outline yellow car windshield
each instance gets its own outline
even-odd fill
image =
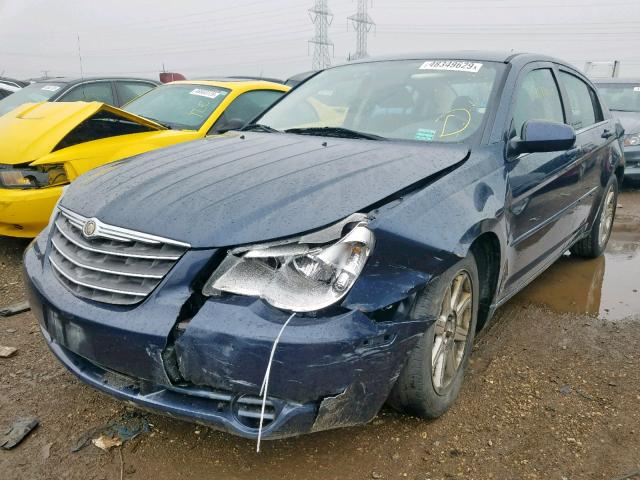
[[[162,86],[147,93],[127,104],[123,109],[133,114],[147,118],[172,129],[185,130],[198,130],[227,96],[230,90],[220,87],[192,84],[172,84]]]

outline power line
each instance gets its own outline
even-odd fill
[[[356,33],[356,52],[349,57],[354,60],[360,59],[368,57],[367,44],[368,34],[375,25],[374,22],[368,13],[368,0],[358,0],[358,6],[357,13],[348,17],[347,20],[351,22]]]
[[[499,6],[495,4],[497,0],[472,1],[468,0],[448,0],[446,4],[446,8],[465,9],[463,10],[476,9],[480,9],[485,10],[489,8],[525,10],[538,10],[541,8],[581,8],[601,8],[604,6],[608,9],[627,6],[638,6],[637,1],[609,2],[605,4],[601,3],[585,3],[581,0],[577,3],[570,3],[566,2],[558,3],[542,3],[537,0],[527,5],[521,5],[506,4],[506,2],[499,2]],[[422,7],[428,3],[423,0],[418,0],[414,1],[408,0],[394,0],[394,9]]]
[[[329,48],[334,48],[334,44],[330,40],[328,34],[328,29],[333,20],[333,16],[328,7],[327,0],[315,0],[315,4],[309,11],[310,17],[315,26],[315,36],[308,42],[314,46],[312,66],[312,70],[321,70],[331,65],[331,59],[329,53]]]

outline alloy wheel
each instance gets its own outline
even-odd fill
[[[607,192],[601,214],[598,240],[601,247],[604,247],[608,239],[611,232],[614,220],[615,208],[615,189],[611,186]]]
[[[473,293],[470,275],[465,271],[459,271],[454,277],[451,283],[445,291],[439,315],[435,325],[435,334],[432,351],[432,380],[435,391],[439,394],[443,394],[452,382],[464,359],[473,312]]]

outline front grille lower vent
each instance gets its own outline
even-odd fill
[[[166,388],[174,392],[208,399],[216,402],[215,409],[219,412],[226,412],[229,408],[239,423],[252,429],[258,429],[262,412],[262,397],[251,395],[235,395],[234,393],[221,390],[207,389],[192,387],[185,387],[174,386]],[[263,419],[263,427],[265,427],[275,420],[278,414],[278,408],[275,400],[268,396],[265,403],[265,407]]]
[[[60,281],[76,295],[99,302],[122,305],[133,305],[145,299],[157,286],[177,261],[190,246],[187,244],[105,224],[96,219],[88,219],[61,207],[52,229],[49,259],[53,270]]]

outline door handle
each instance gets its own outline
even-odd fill
[[[604,129],[603,134],[602,132],[601,138],[606,139],[608,139],[614,136],[614,133],[608,129]]]

